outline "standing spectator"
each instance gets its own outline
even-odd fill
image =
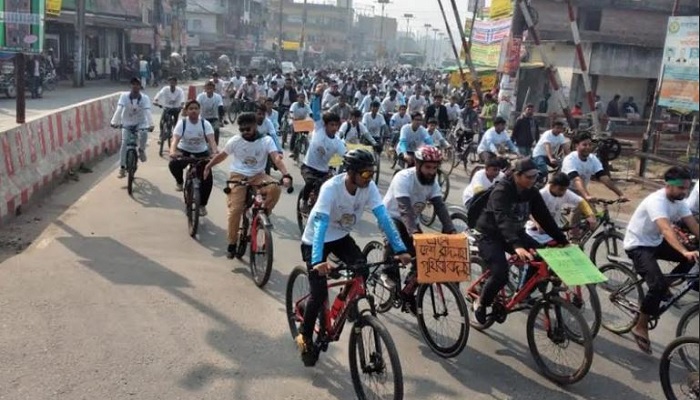
[[[155,54],[151,62],[150,67],[152,74],[153,82],[153,86],[156,87],[159,85],[159,81],[161,72],[161,63],[159,57]]]
[[[497,116],[498,106],[491,93],[484,94],[484,104],[481,112],[480,119],[483,121],[482,124],[486,129],[491,129],[494,125],[494,120]]]
[[[610,120],[610,118],[620,118],[621,115],[619,101],[621,97],[619,94],[616,94],[612,100],[607,104],[606,114],[608,118],[608,122],[607,131],[613,131],[615,125],[614,121]]]
[[[30,83],[31,97],[34,99],[40,97],[38,91],[41,84],[41,80],[40,67],[41,64],[39,55],[34,55],[30,62],[30,67],[29,71],[30,75]]]
[[[149,69],[149,62],[141,55],[139,58],[138,66],[139,70],[139,74],[141,81],[141,83],[142,87],[146,87],[148,82],[148,78],[150,74]]]
[[[97,77],[97,71],[96,67],[97,67],[96,59],[94,53],[90,50],[88,57],[88,67],[87,76],[88,80],[96,79]]]
[[[537,123],[534,118],[534,104],[527,104],[521,116],[516,120],[511,137],[512,140],[517,146],[519,153],[524,156],[530,156],[533,145],[535,143],[539,140],[539,128]]]
[[[110,66],[110,81],[117,82],[119,81],[119,69],[120,61],[118,57],[117,56],[116,52],[113,52],[109,62]]]
[[[578,127],[583,116],[582,104],[578,101],[574,106],[571,112],[571,116],[573,117],[574,124],[574,128],[578,128]]]

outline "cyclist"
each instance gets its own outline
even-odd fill
[[[197,101],[200,105],[202,110],[201,113],[203,118],[210,122],[215,132],[215,140],[218,146],[220,132],[219,121],[223,121],[225,112],[222,97],[217,93],[215,93],[215,83],[212,81],[207,81],[204,86],[205,91],[197,96]]]
[[[488,189],[499,181],[505,178],[506,174],[502,171],[509,167],[509,163],[506,159],[495,157],[497,158],[492,158],[487,161],[484,168],[476,172],[463,192],[462,201],[468,211],[471,200],[475,195]]]
[[[397,108],[400,103],[397,97],[397,91],[393,88],[389,93],[389,94],[381,103],[381,112],[385,119],[385,124],[389,125],[391,119]]]
[[[474,140],[474,135],[480,131],[480,122],[479,117],[474,108],[474,100],[470,98],[466,100],[464,109],[461,112],[459,121],[462,132],[458,139],[457,146],[458,150],[462,150],[465,140],[470,141]]]
[[[323,127],[317,127],[312,136],[309,145],[304,161],[301,167],[301,173],[305,183],[302,194],[304,211],[308,211],[307,207],[307,203],[309,195],[312,191],[318,189],[328,175],[329,171],[329,163],[332,157],[336,154],[341,156],[346,153],[346,148],[344,143],[337,134],[340,124],[340,119],[337,114],[327,113],[323,113]]]
[[[572,146],[577,150],[568,154],[564,159],[562,163],[562,171],[568,175],[572,182],[571,189],[589,202],[595,199],[588,190],[588,186],[591,179],[594,176],[608,188],[616,194],[622,202],[627,200],[624,194],[615,184],[612,180],[608,172],[604,170],[602,165],[598,158],[592,152],[592,139],[589,133],[585,132],[581,132],[576,135],[572,141]]]
[[[117,104],[117,108],[110,122],[111,127],[122,126],[122,139],[120,151],[120,168],[118,174],[118,178],[123,178],[126,174],[125,166],[126,162],[127,145],[129,141],[130,128],[137,127],[139,130],[138,152],[139,158],[144,163],[147,159],[145,151],[148,138],[148,131],[152,132],[154,128],[153,120],[151,110],[151,103],[149,98],[146,94],[141,92],[142,87],[140,78],[133,77],[130,82],[131,86],[131,91],[122,93],[119,98]]]
[[[566,174],[560,172],[553,175],[548,185],[539,191],[550,213],[559,226],[563,225],[564,219],[562,215],[562,211],[564,207],[569,206],[576,207],[586,220],[591,230],[594,230],[597,224],[597,220],[594,212],[588,202],[569,189],[570,180]],[[540,244],[545,244],[552,240],[534,221],[530,220],[526,225],[527,233]],[[570,234],[577,237],[578,229],[574,223]]]
[[[438,129],[438,121],[434,118],[429,118],[427,124],[427,130],[433,142],[434,146],[438,147],[440,150],[444,150],[452,146],[449,143]]]
[[[392,179],[383,201],[399,232],[402,240],[411,256],[415,256],[415,250],[412,237],[415,233],[422,233],[419,224],[419,217],[428,202],[432,203],[435,212],[442,225],[442,232],[449,234],[456,232],[446,205],[443,200],[441,190],[437,180],[437,172],[442,161],[442,155],[440,150],[432,146],[423,146],[415,151],[416,167],[405,169],[397,173]],[[391,287],[395,287],[399,282],[399,270],[394,270],[388,277],[392,280]],[[410,299],[410,306],[415,311],[415,299]]]
[[[170,151],[172,159],[169,163],[169,170],[175,179],[177,191],[183,191],[183,171],[189,163],[176,159],[182,156],[200,158],[207,158],[218,153],[214,129],[209,121],[200,117],[200,104],[195,100],[191,100],[186,103],[185,111],[188,117],[178,122],[173,131],[173,140]],[[199,176],[202,181],[200,188],[200,216],[207,216],[206,208],[213,186],[213,178],[210,173],[206,178]],[[199,170],[201,175],[204,170]]]
[[[420,147],[424,145],[432,145],[433,141],[425,128],[422,126],[423,118],[421,113],[416,112],[411,115],[411,125],[406,125],[401,129],[395,153],[399,155],[399,159],[411,166],[414,164],[412,154]]]
[[[340,118],[342,123],[343,122],[347,121],[350,117],[353,110],[351,106],[347,104],[346,97],[345,95],[341,95],[338,100],[338,103],[332,106],[329,110],[330,113],[337,114]]]
[[[566,142],[566,138],[563,134],[564,130],[564,123],[560,121],[556,121],[551,129],[543,133],[542,135],[535,145],[532,156],[535,163],[538,167],[542,176],[548,176],[548,166],[556,167],[559,163],[561,161],[557,159],[557,156]]]
[[[513,153],[517,154],[518,150],[505,131],[506,125],[506,120],[500,117],[496,117],[494,120],[494,126],[485,132],[477,148],[477,153],[479,158],[482,162],[486,162],[488,159],[496,157],[501,147],[505,146]]]
[[[276,130],[273,123],[267,116],[267,107],[263,104],[257,104],[256,107],[256,113],[255,113],[257,125],[257,132],[264,135],[269,135],[272,139],[274,144],[277,149],[278,154],[280,157],[283,152],[281,145],[280,145]]]
[[[452,95],[449,102],[446,106],[447,109],[448,119],[451,127],[458,123],[461,111],[462,111],[458,103],[458,96]]]
[[[313,207],[302,237],[301,253],[309,271],[309,283],[310,295],[304,311],[304,321],[296,340],[305,366],[314,366],[318,358],[318,351],[313,345],[312,337],[315,324],[321,308],[328,296],[326,273],[330,270],[326,260],[331,252],[343,262],[352,265],[358,264],[366,261],[360,249],[350,234],[366,208],[370,208],[375,216],[381,229],[386,236],[393,250],[403,264],[409,264],[411,257],[406,252],[406,248],[383,203],[378,189],[373,180],[376,162],[372,153],[362,149],[357,149],[349,152],[343,156],[343,164],[347,172],[338,175],[325,182],[321,187],[318,199]]]
[[[443,98],[443,94],[437,93],[434,97],[433,103],[427,107],[425,114],[425,119],[429,121],[430,119],[435,118],[438,124],[439,128],[444,130],[449,128],[449,118],[448,111],[446,106],[442,104]]]
[[[279,116],[278,111],[274,109],[274,102],[272,98],[267,98],[265,102],[266,110],[266,115],[267,119],[271,122],[277,134],[279,135],[280,126],[278,120],[279,122]]]
[[[343,123],[339,129],[340,137],[345,143],[352,143],[354,144],[359,143],[364,140],[365,141],[373,146],[377,146],[376,142],[362,122],[360,122],[361,114],[359,110],[355,109],[352,112],[349,120]]]
[[[257,101],[258,95],[258,89],[256,83],[253,82],[253,75],[251,74],[246,75],[245,83],[240,86],[235,98],[244,100],[244,101],[253,103]]]
[[[407,103],[408,107],[408,112],[412,115],[417,112],[422,113],[427,105],[427,99],[424,97],[422,97],[420,89],[415,91],[415,94],[410,96]]]
[[[279,115],[278,124],[281,124],[281,119],[287,111],[289,111],[291,106],[297,101],[297,97],[300,93],[293,87],[293,83],[291,78],[286,78],[284,81],[284,86],[278,91],[272,101],[278,106]]]
[[[483,196],[487,196],[485,207],[480,210],[475,205],[480,202],[474,200],[470,212],[477,214],[476,229],[480,234],[477,240],[478,250],[491,273],[482,290],[480,298],[474,302],[474,316],[481,325],[486,322],[487,310],[493,303],[497,294],[507,284],[509,266],[506,253],[515,253],[523,262],[534,259],[529,249],[538,248],[538,243],[525,233],[525,225],[531,214],[545,232],[560,244],[568,244],[566,237],[556,224],[538,190],[533,187],[539,173],[536,165],[528,157],[515,162],[513,174],[497,183]]]
[[[339,100],[342,96],[339,90],[339,86],[337,82],[333,81],[330,86],[330,87],[324,94],[322,100],[322,108],[325,110],[329,109],[335,105],[338,104]]]
[[[240,180],[247,179],[250,184],[255,185],[274,180],[264,173],[268,156],[283,175],[282,182],[287,188],[292,185],[292,179],[281,157],[277,156],[277,149],[271,137],[256,130],[257,122],[255,113],[243,113],[238,116],[238,123],[240,134],[230,138],[220,153],[216,154],[206,166],[204,172],[205,180],[211,173],[211,169],[231,155],[232,159],[229,167],[230,175],[230,180]],[[239,230],[240,219],[245,209],[247,200],[246,196],[247,188],[242,186],[233,186],[228,196],[228,236],[227,258],[231,259],[235,256]],[[278,186],[273,185],[260,189],[266,194],[264,206],[269,215],[279,200],[281,190]]]
[[[155,96],[153,103],[157,105],[162,105],[164,108],[159,125],[161,133],[160,137],[164,136],[162,134],[164,128],[165,122],[170,115],[176,122],[185,103],[185,96],[183,90],[177,86],[177,78],[172,76],[167,79],[169,84],[169,85],[161,89]],[[160,144],[160,138],[159,139],[158,144]]]
[[[373,87],[369,89],[369,94],[365,96],[358,108],[365,114],[369,112],[372,104],[376,102],[378,103],[381,100],[377,94],[377,89]]]
[[[376,140],[380,140],[382,136],[383,131],[386,126],[385,118],[379,112],[380,104],[377,100],[371,104],[370,111],[364,114],[362,119],[362,123]]]
[[[658,316],[660,303],[669,294],[669,283],[658,265],[658,260],[665,260],[679,263],[671,273],[687,273],[698,260],[698,251],[688,251],[679,240],[671,223],[681,220],[695,236],[699,237],[698,224],[684,200],[688,194],[691,181],[690,173],[685,168],[671,167],[664,174],[665,187],[650,194],[640,203],[630,219],[625,235],[623,245],[638,274],[644,278],[649,288],[640,306],[640,318],[631,332],[639,348],[647,354],[651,354],[648,328],[649,318]]]
[[[393,132],[395,130],[397,131],[404,127],[403,126],[411,123],[411,118],[407,111],[407,105],[400,105],[398,113],[395,113],[392,117],[390,121],[390,126]]]

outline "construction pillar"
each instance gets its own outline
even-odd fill
[[[76,14],[75,37],[74,66],[73,87],[83,87],[85,75],[84,71],[85,67],[85,10],[86,0],[76,0]]]

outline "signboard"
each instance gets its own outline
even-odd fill
[[[494,70],[488,72],[478,71],[478,77],[481,84],[481,89],[486,91],[487,90],[489,91],[496,87],[497,79],[497,72]],[[453,71],[450,75],[449,82],[452,87],[461,87],[462,81],[459,71]],[[469,83],[471,87],[474,87],[473,78],[472,80],[471,75],[468,70],[465,70],[466,79]]]
[[[20,52],[32,54],[41,54],[44,41],[44,28],[45,0],[13,0],[11,1],[0,1],[0,52]]]
[[[62,5],[62,0],[46,0],[46,15],[53,16],[60,16],[60,13]]]
[[[471,48],[471,55],[472,61],[475,65],[485,67],[490,67],[494,68],[498,67],[501,53],[501,43],[489,44],[472,43]]]
[[[516,76],[520,66],[521,53],[522,45],[522,38],[514,37],[508,39],[505,54],[505,59],[503,72],[513,78]]]
[[[570,245],[562,248],[553,248],[539,249],[538,253],[545,261],[548,265],[567,286],[576,286],[599,283],[607,281],[607,279],[591,261],[589,257],[577,246]]]
[[[470,267],[468,243],[468,239],[465,233],[453,234],[455,235],[437,234],[413,234],[416,252],[417,283],[460,282],[468,281],[470,277]]]
[[[290,41],[283,41],[282,44],[282,48],[283,50],[287,50],[296,51],[300,49],[300,42]]]
[[[494,20],[475,20],[472,36],[473,42],[487,44],[499,42],[507,38],[510,32],[511,24],[511,19]]]
[[[659,106],[691,111],[700,111],[699,92],[700,88],[698,67],[700,66],[699,59],[699,37],[700,17],[696,16],[689,17],[669,17],[666,40],[664,48],[662,67],[663,74],[659,99]]]
[[[492,0],[489,11],[489,17],[492,19],[496,19],[511,16],[513,12],[511,0]]]

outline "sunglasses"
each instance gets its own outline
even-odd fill
[[[374,174],[375,176],[375,171],[373,170],[364,170],[366,171],[362,171],[358,172],[358,175],[362,178],[366,180],[373,178]]]

